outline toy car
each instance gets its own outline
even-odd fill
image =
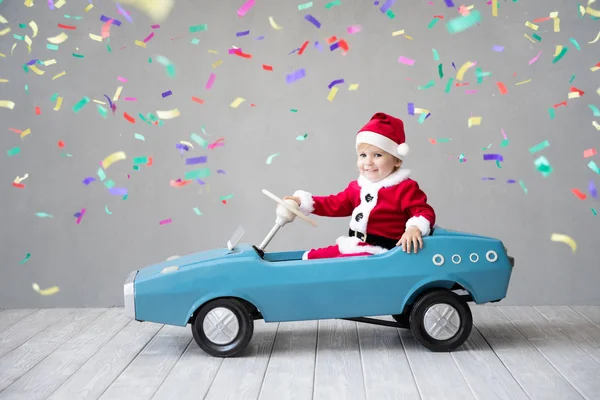
[[[276,223],[260,245],[237,244],[241,236],[238,231],[225,247],[174,258],[131,272],[124,283],[125,314],[135,320],[182,326],[190,324],[195,342],[208,354],[220,357],[235,356],[247,346],[253,334],[253,321],[277,322],[326,319],[343,319],[411,330],[417,341],[432,351],[452,351],[464,343],[472,330],[472,315],[467,302],[483,303],[501,301],[506,295],[514,262],[499,239],[452,231],[435,226],[431,235],[423,238],[424,246],[417,254],[403,252],[400,246],[378,255],[309,260],[302,260],[303,251],[265,252],[265,248],[278,230],[297,216],[314,225],[313,221],[301,213],[294,201],[280,199],[264,189],[266,195],[278,202]],[[390,314],[394,321],[371,318]]]

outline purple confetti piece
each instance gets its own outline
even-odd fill
[[[453,63],[452,61],[452,65],[455,70],[456,68],[454,61]]]
[[[455,7],[455,6],[452,0],[445,0],[445,3],[448,8],[450,8]]]
[[[54,10],[55,9],[53,0],[48,0],[48,6],[50,10]]]
[[[598,197],[598,193],[593,180],[590,180],[588,187],[588,192],[589,190],[590,194],[592,197],[597,199]]]
[[[304,77],[305,77],[305,72],[304,68],[292,72],[294,73],[290,74],[287,74],[286,76],[286,80],[288,84],[289,84],[295,81]]]
[[[82,183],[86,185],[88,185],[92,182],[97,180],[96,179],[92,177],[88,177],[84,179]]]
[[[176,148],[182,150],[189,151],[189,147],[183,144],[178,143],[177,145],[176,143]]]
[[[156,24],[155,25],[151,25],[151,27],[152,29],[156,29],[160,28],[160,25]]]
[[[379,5],[379,1],[377,0],[375,1],[374,2],[375,7],[376,6]]]
[[[119,14],[123,15],[128,21],[128,22],[132,23],[133,22],[131,18],[129,13],[121,7],[119,3],[116,3],[116,4]]]
[[[337,42],[336,42],[331,45],[330,46],[330,51],[333,51],[339,47],[339,43]]]
[[[507,180],[508,185],[509,184],[513,184],[516,183],[516,180],[511,179]]]
[[[78,218],[81,216],[81,212],[76,212],[73,216],[73,217]]]
[[[322,27],[321,26],[321,23],[312,16],[313,15],[308,14],[306,15],[305,15],[304,19],[311,23],[318,28]]]
[[[199,184],[204,185],[205,183],[205,182],[199,179],[196,179]]]
[[[484,154],[483,160],[490,160],[503,161],[503,159],[502,155],[498,154]]]
[[[287,54],[289,55],[293,54],[299,51],[301,49],[298,48],[294,50]]]
[[[408,113],[409,115],[414,116],[415,114],[415,108],[414,103],[408,103]]]
[[[113,104],[110,98],[106,95],[103,96],[106,97],[109,103],[111,109],[113,108]]]
[[[320,51],[324,50],[323,49],[322,45],[317,41],[315,43],[315,47]]]
[[[100,19],[104,22],[107,22],[112,19],[111,25],[121,26],[121,24],[122,24],[120,20],[110,18],[105,16],[106,15],[101,15]]]
[[[386,13],[391,7],[395,2],[395,0],[388,0],[381,6],[380,10],[382,13]]]
[[[224,170],[220,169],[218,169],[217,172],[219,174],[226,174],[226,172]]]
[[[504,46],[493,46],[493,51],[500,52],[502,52],[504,50]]]
[[[164,98],[169,96],[173,94],[171,90],[169,90],[167,91],[163,93],[162,92],[162,97]]]
[[[251,30],[247,30],[247,31],[238,32],[236,33],[236,37],[239,37],[249,35],[250,31]]]
[[[344,79],[337,79],[339,80],[335,80],[331,82],[328,86],[329,90],[330,89],[337,84],[340,84],[345,82]]]
[[[29,66],[30,66],[38,62],[40,60],[36,59],[33,59],[26,64]]]
[[[432,113],[428,113],[426,117],[424,118],[427,119],[428,119],[431,114]]]
[[[486,177],[482,178],[482,180],[496,180],[496,178],[490,177]]]
[[[262,36],[260,36],[255,39],[257,40],[262,40],[266,37],[264,35]]]
[[[127,195],[127,189],[125,188],[118,188],[114,187],[109,189],[110,194],[117,196],[123,196]]]
[[[188,158],[186,160],[186,165],[192,165],[196,164],[205,163],[207,162],[207,157],[205,156],[200,156],[202,157],[198,157]]]

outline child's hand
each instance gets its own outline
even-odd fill
[[[403,251],[410,253],[411,245],[413,245],[414,253],[418,253],[418,248],[421,249],[423,248],[423,243],[420,229],[415,226],[410,226],[405,232],[400,239],[397,244],[402,246]],[[419,244],[419,246],[416,245]]]
[[[286,196],[282,199],[285,200],[289,200],[287,199],[294,200],[297,204],[299,207],[301,204],[301,199],[299,197],[295,196]]]

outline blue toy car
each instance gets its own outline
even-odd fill
[[[130,273],[124,285],[125,314],[135,320],[182,326],[190,324],[195,341],[208,354],[220,357],[235,356],[247,346],[253,334],[253,321],[257,319],[274,322],[327,319],[343,319],[409,329],[421,344],[432,351],[452,351],[464,343],[472,330],[472,316],[467,302],[484,303],[501,301],[506,295],[514,263],[500,240],[488,237],[446,230],[436,225],[431,235],[424,238],[424,246],[416,255],[403,252],[400,246],[379,255],[309,260],[302,260],[303,251],[265,252],[265,247],[279,229],[297,216],[313,224],[309,218],[300,213],[294,201],[281,199],[263,190],[270,197],[278,202],[276,223],[260,246],[237,244],[241,236],[239,230],[226,247],[174,258]],[[371,317],[391,314],[395,322]]]

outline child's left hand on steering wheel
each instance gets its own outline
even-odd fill
[[[413,245],[414,253],[418,253],[418,249],[423,249],[423,242],[421,232],[419,228],[415,226],[410,226],[405,232],[400,239],[396,245],[399,246],[401,245],[404,252],[410,253],[411,245]]]

